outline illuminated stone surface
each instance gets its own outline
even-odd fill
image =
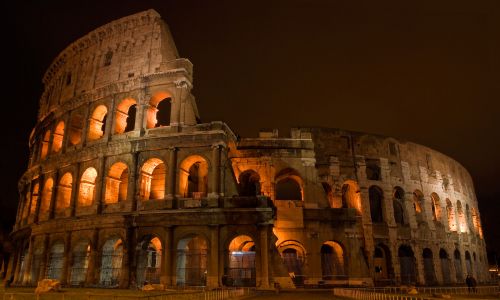
[[[104,25],[73,43],[56,58],[43,78],[45,89],[41,97],[38,121],[31,135],[29,167],[19,181],[20,201],[13,237],[17,248],[8,265],[16,285],[35,285],[37,280],[49,277],[60,280],[63,285],[128,287],[148,283],[168,286],[187,285],[273,287],[276,282],[283,287],[344,284],[357,285],[413,283],[434,285],[463,282],[467,273],[471,273],[481,282],[487,279],[485,247],[477,203],[470,175],[458,162],[427,147],[391,138],[335,129],[303,128],[292,129],[290,138],[279,137],[276,130],[264,131],[256,138],[237,138],[228,126],[221,122],[201,123],[192,90],[192,64],[179,56],[167,26],[155,11],[149,10]]]

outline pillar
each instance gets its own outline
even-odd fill
[[[34,216],[33,221],[33,223],[37,223],[39,219],[40,210],[43,194],[44,186],[45,182],[45,178],[44,174],[40,173],[39,178],[39,188],[37,204],[36,204]]]
[[[86,286],[95,285],[97,282],[97,275],[99,274],[97,265],[98,261],[98,245],[99,231],[96,227],[93,232],[92,236],[91,245],[91,252],[90,254],[88,267],[87,271],[85,284]]]
[[[81,173],[81,163],[77,163],[76,171],[74,175],[71,194],[70,205],[70,217],[74,217],[76,213],[76,208],[78,200],[79,194],[80,183]]]
[[[174,286],[175,282],[173,281],[173,277],[174,273],[173,270],[173,266],[174,250],[175,248],[173,244],[173,230],[172,226],[168,226],[165,231],[165,235],[163,248],[163,252],[162,258],[163,258],[161,274],[161,283],[165,284],[165,286]]]
[[[133,261],[134,250],[134,246],[133,238],[135,236],[133,227],[129,227],[125,229],[125,239],[123,243],[123,255],[122,262],[121,275],[119,286],[121,288],[128,288],[130,284],[130,273],[132,270],[134,275],[136,270],[133,270],[134,266],[131,267],[131,261]]]
[[[268,237],[268,233],[269,225],[264,225],[259,227],[260,245],[260,252],[261,268],[260,276],[256,278],[258,284],[260,281],[260,286],[256,286],[264,289],[269,287],[269,250]]]
[[[166,199],[174,199],[176,190],[175,188],[176,184],[176,180],[177,160],[177,151],[178,149],[174,147],[170,147],[172,148],[169,148],[169,155],[168,176],[168,181],[166,189],[167,190],[167,194]]]
[[[106,161],[105,157],[100,157],[99,162],[99,166],[98,175],[96,179],[96,184],[94,192],[94,200],[96,207],[96,212],[97,214],[101,214],[103,210],[105,194],[106,192]]]
[[[22,285],[27,285],[31,283],[32,281],[30,274],[31,274],[31,267],[34,249],[35,236],[31,236],[30,238],[28,252],[27,257],[25,257],[25,265]]]
[[[68,283],[68,276],[70,272],[71,265],[70,261],[71,261],[71,239],[71,233],[69,230],[66,234],[64,244],[64,254],[63,263],[60,281],[62,285],[67,285]]]
[[[212,172],[211,176],[210,187],[209,198],[218,198],[219,194],[220,178],[220,145],[212,145]]]
[[[49,234],[45,234],[43,244],[43,250],[42,254],[41,261],[40,269],[38,279],[41,280],[45,278],[45,276],[47,265],[49,253],[48,249],[50,238]]]
[[[207,287],[214,288],[219,287],[219,267],[218,263],[219,259],[219,225],[214,225],[209,227],[210,237],[210,254],[208,263],[207,278]]]
[[[131,154],[132,158],[131,164],[129,167],[129,177],[128,186],[127,201],[130,201],[132,205],[131,206],[131,211],[135,211],[137,206],[137,197],[136,192],[138,191],[137,186],[139,183],[138,171],[137,170],[139,169],[137,165],[138,163],[138,158],[139,152],[135,152]]]
[[[51,196],[49,208],[49,220],[54,218],[56,207],[55,209],[56,203],[56,202],[59,186],[59,172],[54,172],[52,194]]]

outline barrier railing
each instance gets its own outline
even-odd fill
[[[382,292],[378,291],[372,291],[360,289],[333,288],[333,295],[337,296],[355,299],[366,300],[426,300],[429,299],[422,296],[414,295],[390,294],[386,294]]]
[[[134,295],[123,295],[83,292],[79,293],[71,292],[53,292],[40,294],[21,292],[7,292],[3,293],[1,300],[224,300],[249,295],[253,291],[248,288],[237,288],[235,289],[219,289],[207,291],[194,291],[176,292],[156,294],[147,294],[147,292],[142,295],[132,294]]]

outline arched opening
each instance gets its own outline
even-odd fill
[[[452,231],[457,231],[457,226],[456,222],[455,213],[453,206],[450,200],[448,199],[446,199],[446,205],[447,215],[449,230]]]
[[[41,149],[40,156],[41,159],[45,159],[48,153],[49,149],[50,137],[51,133],[50,130],[47,130],[44,135],[43,137]]]
[[[62,275],[64,258],[64,243],[61,241],[54,244],[50,249],[45,278],[50,279],[55,279],[60,280]]]
[[[371,186],[369,189],[369,194],[370,210],[371,218],[372,222],[377,223],[383,222],[384,221],[383,216],[383,205],[382,207],[383,199],[383,191],[377,186]]]
[[[85,170],[81,177],[79,192],[78,197],[78,206],[88,206],[92,205],[94,198],[95,182],[97,175],[97,170],[91,167]]]
[[[70,205],[72,189],[72,175],[68,172],[61,177],[57,190],[56,205],[56,210],[59,211],[69,207]]]
[[[457,212],[459,228],[460,232],[467,232],[467,226],[464,213],[461,202],[459,201],[458,200],[456,205],[457,207]]]
[[[17,282],[23,283],[26,266],[27,259],[29,251],[29,245],[27,242],[21,249],[20,255],[19,258],[19,277],[17,280]]]
[[[417,223],[420,223],[425,221],[424,217],[423,208],[424,202],[423,204],[424,198],[423,194],[420,190],[415,190],[413,193],[413,204]]]
[[[431,250],[429,248],[424,248],[423,252],[424,276],[426,285],[434,285],[437,283],[435,274],[433,258],[433,254]]]
[[[255,256],[255,244],[251,237],[244,235],[239,235],[232,240],[228,248],[228,261],[223,280],[223,284],[227,286],[241,286],[252,287],[256,286]]]
[[[151,99],[149,105],[150,105],[147,111],[147,117],[146,128],[150,129],[152,128],[164,126],[169,126],[170,124],[171,108],[171,104],[172,100],[169,94],[164,92],[161,92],[154,95]]]
[[[340,204],[339,201],[334,201],[336,200],[334,197],[332,187],[326,182],[321,182],[327,200],[330,205],[330,207],[335,208],[347,207],[347,203],[341,202]]]
[[[65,125],[63,121],[60,121],[57,125],[55,130],[53,134],[52,148],[52,152],[56,153],[59,152],[62,147],[64,134],[65,126]]]
[[[463,274],[461,260],[461,255],[458,249],[457,248],[454,252],[454,262],[456,274],[456,277],[457,283],[462,283],[464,279],[463,278]]]
[[[149,200],[164,199],[165,195],[165,182],[166,170],[165,165],[161,159],[155,158],[151,158],[144,163],[141,169],[140,186],[140,196],[142,200]]]
[[[391,260],[391,256],[389,248],[383,244],[379,244],[379,245],[375,247],[374,254],[374,271],[375,276],[374,280],[375,285],[380,286],[384,286],[392,284],[392,280],[394,276]]]
[[[106,241],[102,249],[101,262],[100,281],[100,285],[109,287],[118,286],[121,273],[122,262],[123,254],[123,243],[121,239],[117,238],[113,238]]]
[[[54,183],[52,178],[48,178],[45,182],[44,187],[43,185],[42,200],[40,206],[40,212],[41,214],[48,213],[50,208],[50,204],[52,196],[53,187]]]
[[[466,250],[465,255],[465,259],[467,275],[473,276],[473,270],[471,256],[468,250],[467,252]]]
[[[181,164],[180,167],[180,178],[179,182],[180,186],[180,190],[185,197],[198,199],[206,196],[208,188],[208,164],[206,160],[202,157],[198,155],[188,156]]]
[[[126,98],[121,101],[116,110],[115,117],[115,134],[119,134],[130,131],[134,130],[135,125],[136,111],[136,107],[137,101],[131,98]]]
[[[137,266],[136,281],[138,286],[142,286],[146,284],[156,284],[160,283],[160,277],[162,257],[162,244],[158,237],[147,237],[138,245],[137,256]]]
[[[79,241],[75,246],[73,250],[72,257],[72,261],[70,281],[70,285],[75,286],[81,286],[85,283],[88,267],[90,255],[91,250],[90,245],[87,241]]]
[[[344,252],[342,247],[339,243],[332,241],[328,241],[322,244],[320,252],[321,256],[322,278],[326,280],[343,279],[345,278],[345,267]]]
[[[478,214],[475,208],[473,206],[472,209],[472,219],[474,227],[475,230],[478,235],[479,233],[480,238],[484,237],[483,236],[480,219]]]
[[[448,285],[451,284],[451,278],[450,274],[451,272],[450,265],[449,256],[445,250],[444,249],[440,249],[439,255],[440,259],[441,267],[443,282],[444,285]]]
[[[302,200],[302,191],[299,183],[294,179],[290,177],[287,177],[280,180],[276,183],[276,200]]]
[[[401,225],[405,225],[405,215],[403,206],[405,193],[403,189],[399,187],[395,187],[393,193],[393,207],[394,217],[396,224]]]
[[[260,185],[260,177],[258,173],[256,171],[252,170],[247,170],[243,172],[242,172],[239,177],[239,192],[240,196],[256,196],[261,194]]]
[[[466,212],[465,214],[467,227],[469,232],[472,232],[474,228],[473,222],[472,220],[470,208],[468,204],[466,204]]]
[[[32,215],[36,213],[36,209],[39,196],[39,184],[37,183],[35,184],[34,185],[32,190],[31,199],[30,214]]]
[[[440,222],[441,220],[441,209],[440,200],[439,196],[435,193],[433,193],[431,194],[432,204],[432,210],[433,220]]]
[[[42,260],[43,253],[43,249],[41,247],[37,247],[34,249],[30,272],[31,276],[30,280],[30,284],[34,284],[38,282],[40,274],[40,267]]]
[[[68,128],[68,136],[70,145],[77,145],[81,143],[82,138],[82,134],[85,123],[84,119],[84,113],[81,111],[76,111],[71,114],[71,117]]]
[[[400,263],[401,283],[404,284],[410,285],[410,284],[414,285],[416,282],[416,264],[415,260],[414,253],[410,246],[403,245],[398,248],[398,254]]]
[[[187,237],[179,241],[177,245],[177,285],[184,286],[205,286],[207,278],[208,252],[208,248],[207,241],[202,237],[198,235],[192,237]]]
[[[370,180],[381,180],[380,160],[376,159],[366,159],[366,171],[367,179]]]
[[[103,135],[105,131],[106,120],[107,112],[108,111],[106,106],[104,105],[98,105],[94,110],[89,121],[88,138],[90,141],[100,139]]]
[[[346,203],[348,208],[355,208],[357,213],[361,214],[362,210],[361,203],[359,188],[357,184],[353,181],[347,181],[343,184],[342,189],[342,203]]]
[[[278,248],[281,253],[282,258],[285,266],[295,286],[303,286],[304,284],[303,266],[304,266],[306,256],[305,251],[303,247],[300,243],[293,241],[282,242]]]
[[[126,201],[127,197],[128,183],[128,169],[126,164],[122,162],[117,162],[112,165],[108,173],[106,180],[105,203],[110,204],[119,202]]]

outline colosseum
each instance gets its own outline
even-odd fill
[[[483,283],[488,278],[485,248],[477,202],[471,177],[459,163],[443,154],[421,145],[384,136],[327,128],[293,128],[287,137],[279,137],[277,130],[261,130],[255,138],[238,137],[224,122],[201,123],[193,93],[193,67],[188,59],[180,58],[168,27],[155,10],[148,10],[117,20],[98,28],[71,44],[59,54],[45,73],[37,123],[29,139],[30,157],[27,169],[19,181],[20,201],[12,237],[17,249],[10,259],[7,272],[17,286],[33,286],[42,278],[58,279],[66,286],[130,288],[149,283],[162,283],[169,287],[202,286],[213,288],[226,286],[271,287],[276,283],[289,288],[313,286],[443,285],[461,284],[469,273]]]

